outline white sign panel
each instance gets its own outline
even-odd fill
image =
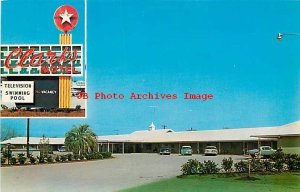
[[[33,103],[34,101],[34,81],[2,81],[2,101],[5,102],[24,103]]]

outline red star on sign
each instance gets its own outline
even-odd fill
[[[63,32],[66,33],[74,29],[78,22],[78,14],[77,10],[73,7],[69,5],[63,5],[56,9],[55,13],[54,14],[54,22],[57,28]]]

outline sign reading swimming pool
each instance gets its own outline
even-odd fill
[[[34,101],[34,81],[3,81],[2,88],[2,98],[3,102],[26,103],[33,103]]]

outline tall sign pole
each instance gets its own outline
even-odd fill
[[[30,136],[29,130],[30,124],[30,120],[31,119],[27,118],[26,128],[27,132],[26,130],[27,134],[27,146],[26,144],[27,158],[31,157],[30,156],[29,149],[29,134]]]
[[[55,11],[54,16],[54,22],[56,26],[59,30],[63,32],[64,33],[59,35],[59,43],[68,45],[72,44],[72,35],[67,33],[74,29],[78,22],[78,14],[77,10],[73,7],[69,5],[62,5]],[[72,83],[71,76],[60,76],[59,79],[59,108],[70,108],[71,106],[72,95],[71,94],[71,85]]]

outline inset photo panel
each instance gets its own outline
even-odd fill
[[[9,30],[12,22],[13,12],[7,12],[12,15],[3,15],[2,22],[2,27],[7,29],[1,32],[0,59],[1,90],[0,94],[1,100],[1,118],[15,118],[26,117],[24,118],[64,117],[83,118],[87,116],[87,102],[82,96],[86,92],[87,78],[86,64],[87,59],[85,54],[87,49],[86,38],[86,31],[84,0],[80,4],[78,0],[75,5],[53,3],[53,7],[46,9],[40,16],[39,20],[43,20],[46,22],[38,23],[29,22],[26,25],[20,24],[21,29],[18,37],[14,38],[10,35]],[[37,7],[33,6],[28,10],[24,9],[24,15],[30,12],[36,12]],[[30,29],[37,27],[35,31]],[[3,3],[2,9],[6,8]]]

